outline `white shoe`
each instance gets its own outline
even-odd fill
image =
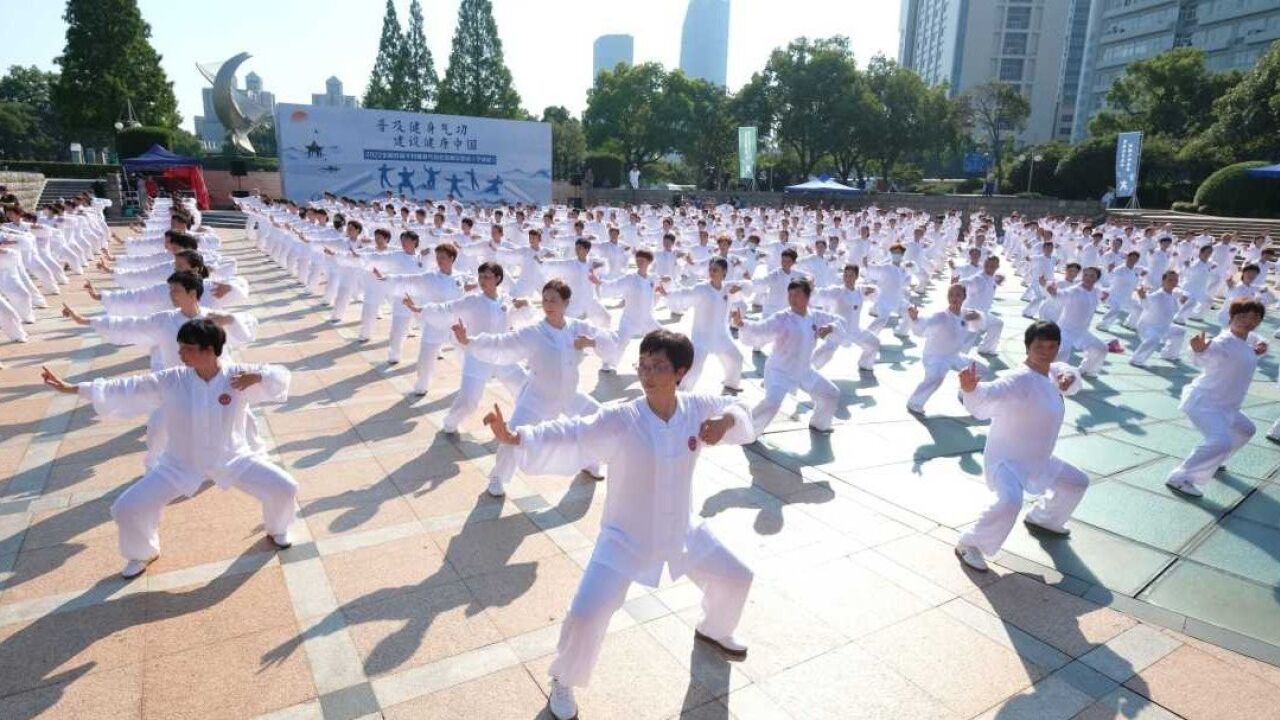
[[[1165,482],[1167,486],[1176,492],[1191,497],[1202,497],[1204,492],[1192,483],[1170,480]]]
[[[960,558],[963,563],[971,568],[980,572],[987,572],[989,568],[980,550],[973,546],[960,544],[955,547],[955,554]]]
[[[133,579],[143,574],[151,563],[158,559],[159,554],[146,560],[129,560],[121,572],[121,576],[125,579]]]
[[[695,629],[695,639],[711,645],[730,660],[741,660],[746,658],[748,650],[747,646],[732,636],[717,638],[704,633],[700,627]]]
[[[278,549],[287,549],[292,546],[292,541],[289,533],[287,530],[280,533],[269,534],[268,536],[273,545]]]
[[[563,685],[555,678],[552,677],[548,702],[548,707],[552,715],[558,720],[577,720],[578,710],[572,687]]]
[[[503,484],[498,478],[491,478],[489,481],[487,491],[489,495],[496,498],[500,498],[505,496],[505,489]]]
[[[1059,528],[1050,526],[1037,521],[1028,516],[1023,519],[1024,525],[1034,532],[1038,530],[1051,534],[1064,537],[1068,536],[1072,533],[1069,528],[1063,527]]]
[[[907,405],[907,411],[914,415],[921,416],[925,416],[925,410],[921,407],[915,407],[911,405]]]

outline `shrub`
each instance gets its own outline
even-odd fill
[[[1247,174],[1249,169],[1269,165],[1262,161],[1250,161],[1227,166],[1210,175],[1200,186],[1195,195],[1194,201],[1205,213],[1222,216],[1259,217],[1274,217],[1280,214],[1280,183],[1273,179],[1252,177]]]
[[[1171,210],[1179,212],[1194,213],[1199,213],[1201,208],[1193,201],[1177,201],[1171,204]]]
[[[592,153],[585,156],[583,164],[585,174],[588,169],[592,172],[595,187],[623,187],[623,160],[619,156],[603,153]]]

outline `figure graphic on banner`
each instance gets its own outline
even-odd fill
[[[389,172],[394,169],[384,163],[378,168],[380,175],[379,181],[380,183],[380,188],[387,188],[392,187],[389,177]]]
[[[427,174],[427,180],[423,188],[428,191],[434,191],[436,188],[436,181],[440,171],[434,168],[424,165],[424,169]]]
[[[479,190],[479,184],[474,168],[470,168],[466,171],[470,181],[470,186],[472,190]]]
[[[318,131],[313,131],[313,137],[311,142],[306,147],[308,159],[314,157],[318,159],[323,159],[323,147],[317,142],[318,135]]]
[[[400,182],[397,188],[397,192],[404,193],[406,186],[408,190],[407,194],[411,197],[414,194],[415,186],[412,180],[415,172],[410,170],[406,167],[402,167],[402,170],[398,173],[400,177]]]
[[[460,184],[463,179],[455,173],[446,179],[449,183],[449,194],[456,198],[461,198],[463,195],[460,188]]]
[[[501,195],[503,182],[501,175],[497,175],[489,181],[483,192],[485,194],[490,194]]]

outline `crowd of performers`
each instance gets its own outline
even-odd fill
[[[633,581],[656,587],[662,576],[688,576],[705,594],[697,638],[734,660],[748,649],[734,634],[752,581],[751,569],[690,512],[695,464],[704,445],[753,443],[769,426],[787,397],[800,391],[812,401],[809,429],[830,434],[841,392],[823,371],[900,372],[879,361],[882,345],[920,342],[920,378],[903,411],[920,417],[950,374],[964,408],[978,420],[990,420],[984,452],[985,478],[995,500],[955,546],[960,561],[981,572],[1009,535],[1027,494],[1041,497],[1023,520],[1033,531],[1062,535],[1088,486],[1087,474],[1053,454],[1066,403],[1110,362],[1192,364],[1201,371],[1183,390],[1181,408],[1204,437],[1167,479],[1169,488],[1193,500],[1256,430],[1240,408],[1267,344],[1256,333],[1274,296],[1267,286],[1278,261],[1267,237],[1238,238],[1057,218],[931,216],[910,210],[715,207],[483,208],[456,203],[362,202],[331,196],[305,205],[255,196],[241,200],[248,239],[320,301],[330,323],[357,323],[359,343],[388,328],[387,364],[416,361],[414,393],[426,395],[444,352],[460,353],[462,373],[441,431],[451,434],[478,412],[499,443],[487,493],[502,498],[514,473],[589,475],[607,483],[602,530],[562,629],[552,675],[551,712],[562,719],[576,716],[573,688],[588,683],[609,623]],[[254,406],[287,398],[290,375],[281,365],[239,363],[233,355],[258,335],[247,283],[191,205],[160,200],[126,238],[110,232],[100,206],[86,196],[29,211],[7,196],[0,233],[0,329],[13,341],[27,342],[26,326],[69,281],[81,284],[99,308],[63,306],[61,315],[110,343],[148,348],[151,373],[73,383],[44,368],[46,386],[83,397],[105,416],[147,416],[146,472],[112,504],[126,578],[140,575],[159,554],[159,521],[166,503],[194,493],[207,479],[260,500],[266,534],[280,549],[290,547],[298,484],[266,455]],[[595,352],[606,374],[633,358],[643,395],[602,405],[585,392],[580,361]],[[1019,296],[1030,325],[1004,348],[1015,368],[995,374],[986,360],[999,352],[1010,301]],[[748,405],[739,398],[747,353],[763,353],[762,398]],[[479,407],[485,386],[496,379],[517,398],[511,411]],[[1118,323],[1137,333],[1131,347],[1100,337]],[[95,267],[110,275],[111,290],[80,277]],[[688,314],[688,335],[663,329]],[[1214,331],[1188,332],[1187,321],[1206,322]],[[1280,421],[1266,436],[1280,442]]]

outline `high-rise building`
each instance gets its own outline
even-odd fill
[[[730,7],[730,0],[689,0],[682,31],[680,69],[689,77],[700,78],[719,86],[726,86]]]
[[[194,116],[195,134],[205,149],[212,151],[220,150],[226,140],[227,133],[217,116],[213,104],[213,87],[204,87],[202,91],[203,115]],[[275,94],[262,90],[262,80],[256,73],[250,72],[245,79],[245,89],[240,89],[238,77],[232,80],[232,91],[242,109],[252,113],[273,114],[275,102]]]
[[[1280,35],[1280,3],[1275,0],[1093,0],[1088,9],[1088,25],[1072,127],[1072,140],[1079,140],[1088,136],[1088,120],[1106,105],[1106,94],[1129,63],[1143,60],[1177,47],[1195,47],[1205,50],[1207,68],[1216,72],[1249,69]]]
[[[1019,140],[1024,143],[1041,143],[1054,137],[1064,51],[1069,37],[1064,31],[1068,24],[1070,0],[903,0],[900,28],[899,63],[915,70],[929,84],[948,83],[951,94],[958,95],[973,87],[992,81],[1000,81],[1015,85],[1029,101],[1031,113]]]
[[[593,46],[593,79],[603,71],[612,71],[619,64],[632,65],[634,61],[634,40],[631,35],[623,34],[602,35],[596,39]]]
[[[1055,109],[1055,126],[1052,140],[1064,142],[1071,142],[1082,65],[1087,45],[1087,34],[1091,5],[1104,0],[1072,0],[1068,21],[1068,33],[1061,69],[1057,107]]]
[[[326,92],[322,94],[312,94],[311,105],[316,106],[325,106],[351,108],[359,108],[359,103],[356,97],[343,95],[343,84],[338,78],[331,76],[326,82]]]

